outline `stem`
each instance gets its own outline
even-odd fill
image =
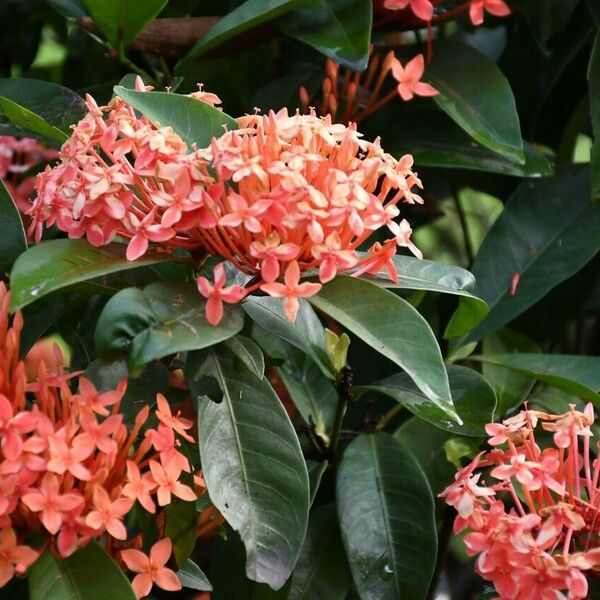
[[[403,405],[398,403],[384,415],[380,419],[375,427],[375,431],[380,431],[384,429],[397,415],[401,413],[403,409]]]
[[[464,239],[465,249],[468,259],[469,265],[472,264],[474,257],[474,251],[471,239],[469,233],[467,219],[458,194],[458,190],[454,189],[452,191],[452,195],[459,219]]]
[[[335,462],[337,458],[337,451],[341,435],[343,419],[346,413],[350,397],[352,382],[352,370],[346,365],[340,372],[338,376],[338,381],[336,387],[338,394],[338,399],[333,430],[331,440],[329,455],[330,462]]]

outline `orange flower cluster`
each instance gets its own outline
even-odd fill
[[[397,160],[383,151],[378,141],[364,141],[354,125],[334,124],[329,116],[289,115],[286,110],[237,118],[239,128],[214,139],[208,148],[190,150],[170,128],[156,126],[117,96],[106,107],[98,107],[88,95],[89,113],[76,127],[60,153],[61,164],[38,175],[38,196],[32,208],[32,229],[39,240],[44,225],[56,224],[73,238],[84,237],[95,246],[107,244],[117,235],[128,239],[127,258],[133,261],[144,254],[152,241],[164,249],[179,247],[205,250],[221,256],[258,280],[249,287],[226,286],[223,268],[216,269],[214,285],[201,276],[198,281],[199,292],[209,299],[206,318],[215,325],[222,317],[222,302],[237,302],[256,289],[284,299],[287,316],[294,321],[299,299],[318,292],[320,283],[300,283],[301,272],[317,270],[321,284],[331,280],[338,272],[353,270],[353,275],[376,273],[385,267],[393,280],[398,280],[392,259],[398,246],[406,247],[420,258],[421,254],[410,240],[412,230],[406,220],[397,221],[400,203],[423,202],[412,189],[423,185],[412,170],[413,160],[409,154]],[[356,252],[372,233],[385,226],[393,237],[373,244],[365,257]],[[217,101],[204,91],[198,101]],[[146,89],[138,77],[138,90]]]
[[[146,405],[131,424],[126,423],[120,409],[126,386],[125,380],[113,391],[100,393],[89,380],[75,373],[67,374],[59,367],[57,374],[48,372],[43,362],[39,362],[36,380],[27,384],[24,364],[19,359],[19,340],[23,320],[18,312],[11,325],[8,318],[9,296],[4,284],[0,284],[0,466],[0,588],[16,574],[23,574],[46,547],[65,558],[92,539],[103,538],[106,549],[117,558],[121,555],[126,566],[139,573],[142,536],[135,529],[135,521],[127,518],[134,505],[157,516],[157,522],[165,522],[161,510],[176,498],[192,503],[206,489],[199,473],[193,474],[191,465],[181,450],[182,443],[194,442],[188,431],[194,423],[173,413],[166,399],[158,394],[155,413],[158,423],[156,427],[148,427],[150,409]],[[166,537],[150,558],[164,567],[171,554],[171,542]],[[160,586],[171,590],[181,586],[174,573],[153,580]],[[146,577],[135,589],[139,596],[146,595],[149,589]],[[71,392],[73,381],[78,381],[78,393]],[[202,518],[203,532],[207,531],[206,516]],[[32,540],[46,539],[41,546]]]
[[[590,452],[591,426],[594,420],[593,407],[589,403],[582,413],[573,407],[564,414],[554,415],[528,409],[500,423],[491,423],[486,426],[492,450],[480,453],[470,464],[458,472],[454,481],[440,496],[458,511],[454,526],[455,532],[467,531],[464,541],[470,555],[477,556],[476,570],[485,579],[493,583],[502,600],[554,599],[573,600],[588,597],[588,578],[600,575],[600,522],[598,518],[600,501],[600,459],[591,460]],[[554,445],[542,450],[536,441],[535,430],[539,423],[544,431],[553,432]],[[487,468],[492,481],[488,483],[479,480]]]

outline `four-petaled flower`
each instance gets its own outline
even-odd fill
[[[122,521],[123,517],[131,510],[134,502],[132,499],[120,497],[113,501],[103,487],[95,484],[93,492],[93,501],[95,509],[88,514],[85,520],[86,525],[97,530],[105,530],[116,539],[121,540],[127,539],[127,531],[125,526]]]
[[[150,473],[145,473],[141,475],[138,467],[134,461],[127,460],[127,482],[123,488],[122,494],[128,498],[139,501],[142,506],[150,513],[155,513],[156,509],[155,504],[149,493],[154,490],[157,486]]]
[[[197,497],[193,490],[188,486],[179,482],[179,477],[181,473],[181,468],[177,465],[176,461],[171,461],[165,467],[156,461],[152,460],[149,463],[152,476],[158,487],[157,492],[157,498],[159,506],[165,506],[171,502],[171,494],[183,500],[190,501],[194,501]]]
[[[297,261],[292,261],[286,269],[284,279],[285,283],[274,282],[263,284],[259,288],[271,296],[280,298],[284,298],[284,306],[285,312],[289,320],[295,322],[299,308],[299,303],[298,298],[302,298],[309,297],[317,293],[323,285],[316,283],[305,282],[300,285],[300,270]]]
[[[403,67],[397,58],[392,59],[390,67],[394,78],[398,83],[397,90],[401,98],[406,101],[411,100],[415,95],[422,96],[436,96],[439,92],[434,87],[427,83],[420,81],[423,75],[425,64],[423,55],[419,54],[411,60]]]
[[[121,551],[121,557],[127,568],[137,574],[134,578],[132,584],[133,589],[138,599],[148,596],[154,584],[167,591],[176,591],[181,589],[182,585],[175,572],[165,567],[172,553],[172,544],[170,538],[164,538],[153,545],[148,556],[139,550],[129,549]]]
[[[38,552],[27,546],[17,544],[17,538],[14,530],[11,526],[0,529],[0,589],[12,578],[14,573],[22,574],[38,557]]]
[[[205,311],[206,317],[208,321],[211,325],[217,325],[221,320],[223,316],[223,302],[234,304],[239,302],[246,296],[246,290],[242,287],[238,285],[232,285],[228,287],[224,287],[226,280],[226,276],[224,268],[224,263],[218,263],[214,269],[214,284],[211,284],[207,278],[201,276],[197,280],[197,284],[199,292],[207,299]]]
[[[188,434],[185,430],[193,427],[193,422],[190,420],[179,416],[179,412],[176,416],[172,415],[171,409],[169,403],[163,395],[159,393],[157,396],[157,402],[158,408],[156,411],[156,416],[162,423],[176,432],[185,439],[190,442],[194,443],[194,438]]]
[[[502,17],[510,15],[511,11],[507,4],[502,0],[471,0],[469,8],[469,14],[471,22],[475,25],[481,25],[484,20],[484,10],[495,16]]]
[[[384,0],[384,8],[391,10],[403,10],[409,6],[414,14],[421,19],[425,21],[430,21],[433,16],[433,6],[430,0]]]

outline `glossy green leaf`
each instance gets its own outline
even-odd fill
[[[434,513],[434,500],[426,478],[416,459],[393,437],[383,433],[361,435],[348,446],[343,456],[337,477],[336,494],[342,537],[357,590],[361,600],[395,600],[400,598],[422,600],[426,598],[435,565],[437,540]]]
[[[173,551],[177,564],[180,568],[184,568],[195,546],[198,515],[195,502],[174,502],[165,506],[165,536],[170,538],[173,546]]]
[[[314,424],[315,433],[320,436],[325,436],[332,428],[336,411],[338,395],[331,380],[325,377],[315,362],[307,355],[300,353],[295,353],[293,357],[288,357],[283,366],[277,370],[295,405],[305,422]]]
[[[128,261],[125,256],[126,247],[118,243],[98,248],[92,246],[84,240],[59,239],[47,241],[33,246],[18,257],[11,272],[12,309],[16,310],[51,292],[80,282],[89,280],[108,274],[176,260],[163,254],[150,252],[134,262]]]
[[[109,590],[111,600],[135,600],[136,597],[126,577],[107,553],[93,539],[87,546],[66,559],[56,559],[50,551],[46,550],[28,571],[30,600],[64,600],[68,599],[105,600]]]
[[[376,277],[366,275],[365,279],[387,288],[397,289],[420,290],[455,295],[460,297],[459,306],[445,332],[446,338],[464,334],[480,323],[487,313],[487,306],[485,302],[470,292],[475,286],[475,279],[470,272],[460,267],[427,260],[420,260],[413,257],[397,255],[393,259],[400,279],[396,284],[382,274]]]
[[[308,460],[306,461],[309,480],[310,496],[311,507],[317,494],[323,476],[328,467],[327,461],[322,461]]]
[[[495,390],[498,400],[498,405],[496,411],[496,420],[500,419],[518,407],[527,397],[534,385],[536,379],[486,362],[482,366],[482,375]],[[484,338],[482,346],[483,355],[503,354],[511,352],[540,353],[539,345],[523,335],[508,329],[503,328]]]
[[[208,347],[231,337],[239,332],[243,325],[243,314],[239,306],[225,306],[223,318],[217,327],[210,325],[205,316],[205,301],[199,294],[195,285],[170,282],[155,282],[143,289],[129,288],[118,293],[107,303],[98,321],[96,332],[96,346],[99,356],[108,357],[128,354],[130,368],[134,372],[153,360],[175,353]]]
[[[225,341],[226,348],[249,370],[262,379],[265,372],[265,362],[263,353],[259,346],[249,338],[241,335],[237,335]]]
[[[62,144],[68,139],[68,135],[48,123],[42,118],[31,111],[8,98],[0,96],[0,110],[9,121],[14,125],[24,130],[38,135],[42,137],[55,140]]]
[[[246,313],[260,326],[272,334],[281,338],[307,354],[314,360],[328,377],[334,378],[331,362],[326,352],[326,348],[324,328],[311,306],[304,300],[300,298],[298,315],[295,322],[291,323],[285,314],[282,299],[267,297],[257,297],[251,296],[242,305]]]
[[[399,373],[369,385],[354,389],[361,393],[368,390],[380,392],[396,400],[420,418],[440,428],[460,435],[479,436],[484,436],[484,426],[493,420],[496,403],[496,397],[493,389],[481,375],[472,369],[450,364],[448,368],[448,376],[455,408],[462,421],[462,425],[450,420],[447,416],[436,404],[431,402],[414,384],[405,373]]]
[[[180,62],[178,66],[195,59],[223,43],[249,30],[271,21],[300,6],[307,4],[307,0],[247,0],[220,19],[210,30],[205,33],[184,57]]]
[[[232,117],[206,103],[187,96],[163,92],[142,92],[131,90],[121,86],[115,86],[114,90],[115,94],[127,102],[153,122],[157,123],[164,127],[169,126],[190,146],[194,144],[199,148],[207,147],[214,137],[219,137],[227,130],[237,129],[237,123]]]
[[[287,414],[280,401],[265,378],[261,379],[248,370],[236,370],[231,360],[212,349],[206,352],[189,354],[186,369],[187,381],[198,404],[199,442],[203,473],[212,501],[228,522],[240,535],[246,548],[246,573],[250,579],[268,584],[275,589],[281,588],[289,577],[299,555],[307,526],[309,502],[309,486],[307,470],[298,439]],[[217,404],[204,396],[202,381],[206,376],[215,377],[223,393],[223,400]]]
[[[26,237],[21,217],[12,197],[3,182],[0,179],[0,232],[2,232],[0,238],[0,273],[8,272],[16,259],[22,253],[27,249],[27,244]]]
[[[590,168],[591,178],[591,190],[592,196],[596,201],[600,199],[600,31],[596,36],[593,47],[588,71],[589,91],[590,112],[593,132],[594,134],[594,144],[591,151],[591,164]]]
[[[145,0],[141,1],[121,0],[82,0],[90,15],[94,21],[103,32],[113,48],[120,49],[128,46],[135,38],[145,25],[156,17],[168,2],[168,0]]]
[[[539,380],[573,395],[590,400],[600,405],[600,357],[555,354],[523,353],[512,353],[471,357],[496,365],[505,367]]]
[[[189,558],[177,573],[177,575],[184,588],[192,589],[202,591],[212,591],[212,587],[208,579],[201,569],[191,560]]]
[[[345,600],[351,584],[351,577],[340,535],[336,507],[332,503],[315,509],[310,516],[307,533],[302,551],[292,577],[291,587],[288,600],[305,600],[312,599],[335,600]]]
[[[560,170],[556,177],[522,183],[508,201],[504,211],[491,228],[476,257],[472,269],[477,281],[474,293],[488,303],[491,310],[482,323],[464,338],[460,339],[461,344],[478,339],[511,321],[544,296],[554,287],[582,268],[600,248],[600,239],[597,233],[600,228],[600,207],[590,200],[587,166],[577,166]],[[520,278],[513,295],[513,281],[516,275]]]
[[[20,78],[9,79],[0,79],[0,96],[13,102],[7,105],[9,112],[14,110],[16,115],[22,112],[15,105],[24,109],[33,115],[34,127],[43,126],[48,128],[42,133],[36,129],[30,130],[26,121],[15,124],[10,121],[10,115],[1,115],[5,108],[0,107],[0,135],[19,135],[41,137],[57,143],[65,140],[70,130],[70,125],[76,123],[84,116],[86,109],[83,99],[70,89],[53,83],[39,80]]]
[[[287,15],[279,22],[280,29],[285,33],[313,47],[339,64],[356,71],[364,71],[368,62],[373,10],[371,0],[314,0],[307,8],[298,9]]]
[[[509,83],[496,64],[470,46],[454,42],[439,42],[432,62],[427,67],[425,77],[440,93],[433,99],[461,128],[482,145],[518,164],[523,165],[525,160],[518,116],[514,98]]]
[[[405,370],[424,394],[451,418],[457,418],[440,350],[434,335],[425,319],[405,300],[390,292],[365,280],[344,276],[340,276],[325,285],[318,294],[310,298],[310,302],[317,308],[337,321],[369,345]]]

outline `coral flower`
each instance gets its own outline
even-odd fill
[[[263,284],[259,288],[271,296],[280,298],[284,298],[284,306],[286,315],[290,321],[295,322],[299,308],[298,298],[302,298],[309,297],[317,293],[321,288],[322,284],[307,282],[300,284],[300,271],[297,261],[292,261],[288,266],[285,273],[285,283],[280,283],[276,282]]]
[[[212,325],[217,325],[221,320],[223,316],[223,302],[235,304],[239,302],[245,297],[246,293],[245,289],[238,285],[232,285],[228,287],[223,287],[226,281],[226,277],[223,263],[218,263],[214,269],[214,274],[215,280],[213,285],[204,277],[199,277],[197,281],[198,289],[203,296],[207,299],[205,311],[208,322]]]
[[[398,82],[397,91],[401,98],[406,101],[411,100],[415,95],[422,96],[434,96],[439,94],[438,90],[429,84],[420,81],[423,75],[425,64],[423,55],[419,54],[411,60],[403,67],[398,59],[394,58],[391,62],[391,69],[394,79]]]
[[[469,7],[469,14],[471,22],[475,25],[479,25],[483,24],[484,18],[484,10],[495,16],[502,17],[510,15],[511,11],[507,4],[502,0],[472,0]]]
[[[194,443],[194,438],[188,434],[185,430],[193,427],[193,421],[180,417],[178,412],[177,416],[173,416],[171,410],[169,403],[163,395],[159,393],[157,396],[157,402],[158,408],[156,412],[156,416],[162,423],[176,432],[185,439],[190,442]]]
[[[121,551],[121,558],[129,570],[137,573],[132,582],[132,587],[138,599],[148,596],[154,584],[167,591],[176,591],[182,589],[182,585],[175,572],[165,567],[172,553],[172,544],[170,538],[164,538],[153,545],[148,556],[138,550],[130,549]]]
[[[178,481],[182,469],[177,464],[177,462],[172,460],[165,467],[156,461],[150,460],[150,469],[154,480],[158,486],[157,493],[157,497],[159,506],[165,506],[171,502],[171,494],[183,500],[190,501],[196,500],[197,496],[189,486],[185,485]]]
[[[123,517],[130,511],[133,505],[133,500],[129,498],[118,498],[112,501],[104,488],[96,484],[93,493],[93,500],[96,510],[91,511],[87,516],[85,521],[88,526],[98,530],[106,529],[110,535],[119,540],[125,540],[127,537],[127,531],[122,521]]]
[[[0,587],[3,587],[13,576],[15,572],[21,574],[38,558],[38,553],[28,546],[22,545],[17,545],[17,538],[13,528],[8,527],[0,529]]]
[[[150,473],[146,473],[142,476],[137,465],[133,461],[127,460],[127,482],[123,489],[123,495],[130,499],[139,501],[142,506],[150,513],[155,513],[156,509],[155,504],[149,493],[154,490],[157,486]]]
[[[433,4],[428,0],[385,0],[383,7],[389,10],[401,10],[406,8],[409,6],[414,14],[421,19],[425,21],[430,21],[433,16]]]

